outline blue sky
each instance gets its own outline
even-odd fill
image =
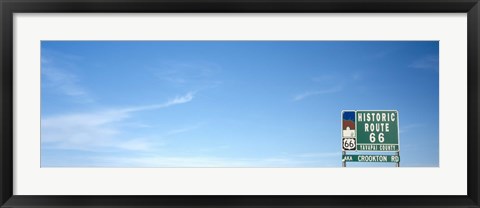
[[[399,110],[401,167],[439,167],[438,151],[439,147],[438,134],[439,90],[438,51],[439,43],[435,41],[249,41],[41,41],[41,167],[341,167],[341,110]],[[352,166],[369,166],[364,163],[348,164]]]

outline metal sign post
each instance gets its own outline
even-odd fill
[[[399,160],[396,164],[396,167],[400,167],[400,162]],[[400,154],[398,150],[395,155],[399,157],[400,157]]]

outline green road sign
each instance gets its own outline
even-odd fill
[[[393,110],[389,111],[356,111],[357,135],[357,151],[399,151],[398,112]]]
[[[397,163],[400,162],[400,156],[396,155],[343,155],[343,161],[348,162],[393,162]]]

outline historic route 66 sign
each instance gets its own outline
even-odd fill
[[[342,141],[342,146],[343,150],[355,150],[356,148],[356,138],[343,138]]]

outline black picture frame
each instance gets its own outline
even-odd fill
[[[319,0],[137,0],[62,0],[0,0],[1,20],[1,52],[0,56],[1,70],[0,92],[1,104],[0,155],[0,207],[178,207],[251,207],[367,207],[480,207],[479,182],[479,142],[480,136],[478,96],[479,92],[479,62],[480,58],[479,35],[480,5],[478,0]],[[167,195],[157,196],[93,196],[89,195],[75,196],[35,196],[13,195],[13,182],[14,178],[13,169],[13,111],[15,107],[13,101],[13,13],[117,13],[155,13],[159,12],[170,13],[204,12],[223,13],[325,13],[467,13],[468,23],[468,146],[467,195],[431,196],[374,196],[370,195],[340,196],[301,196],[297,195],[279,196],[233,196],[229,195],[217,196],[171,196]],[[443,181],[438,181],[440,187]]]

